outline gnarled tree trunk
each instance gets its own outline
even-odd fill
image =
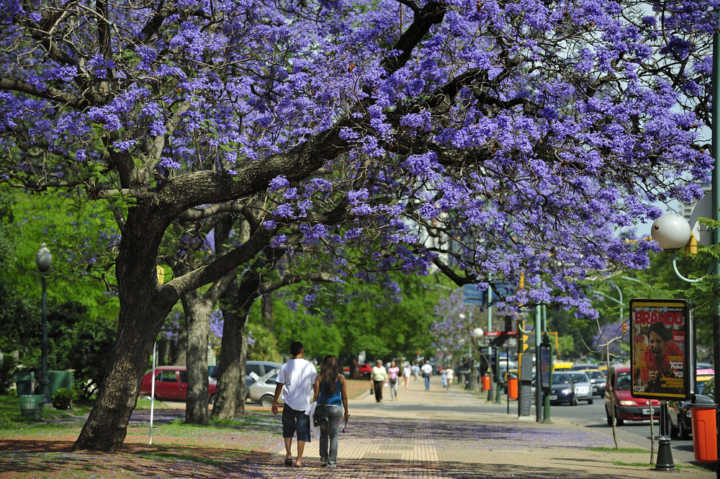
[[[74,446],[75,449],[114,450],[122,444],[126,435],[128,422],[137,400],[142,376],[148,366],[153,343],[168,312],[177,299],[171,289],[162,290],[158,289],[155,264],[146,262],[146,258],[156,258],[157,247],[165,225],[153,220],[146,210],[139,208],[130,211],[123,233],[116,270],[120,295],[120,307],[117,336],[110,368],[100,388],[96,402]]]

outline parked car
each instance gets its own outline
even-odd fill
[[[551,389],[550,402],[555,404],[566,402],[572,405],[577,405],[579,401],[585,401],[589,404],[593,404],[592,387],[590,380],[586,374],[581,372],[566,370],[568,371],[556,371],[552,373],[551,380]]]
[[[602,397],[604,395],[606,384],[606,374],[599,370],[591,370],[587,371],[584,371],[590,379],[592,387],[592,392],[594,396],[598,396]]]
[[[650,420],[650,406],[653,405],[653,417],[658,419],[660,414],[659,401],[654,399],[634,398],[631,395],[631,371],[629,367],[622,366],[608,368],[608,375],[606,380],[605,399],[605,408],[607,424],[612,425],[614,408],[615,425],[622,426],[625,420]]]
[[[275,369],[263,376],[257,378],[254,382],[249,385],[247,399],[252,402],[256,402],[267,408],[271,407],[277,383],[277,377],[279,370]]]
[[[246,376],[249,376],[251,372],[256,374],[257,376],[261,377],[265,375],[275,369],[278,369],[283,365],[280,363],[268,361],[246,361]],[[217,379],[217,366],[209,366],[209,373],[210,377]]]
[[[685,400],[668,402],[668,413],[670,425],[670,433],[672,438],[677,439],[689,439],[692,431],[691,414],[691,409],[694,404],[705,404],[710,405],[714,404],[714,382],[712,376],[704,375],[699,375],[696,379],[696,393],[694,403],[691,399]]]
[[[183,401],[187,400],[187,371],[185,366],[158,366],[155,371],[155,399]],[[152,370],[148,370],[142,378],[140,394],[150,395],[152,392]],[[216,383],[213,379],[209,381],[208,391],[211,405],[214,401],[216,388]]]
[[[371,374],[372,370],[372,365],[368,363],[359,364],[359,374],[364,378],[369,378]],[[343,374],[347,377],[351,376],[350,366],[345,366],[343,369]]]

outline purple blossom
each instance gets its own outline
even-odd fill
[[[269,184],[269,190],[273,192],[289,187],[289,182],[286,177],[281,175],[272,179]]]

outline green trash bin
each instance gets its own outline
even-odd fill
[[[19,400],[21,416],[28,419],[35,420],[41,419],[44,400],[44,396],[41,394],[31,394],[29,395],[23,395],[19,396]]]
[[[24,395],[30,395],[33,393],[32,388],[32,384],[34,380],[34,371],[19,371],[15,373],[15,378],[17,393],[19,396]]]
[[[72,371],[50,370],[48,373],[49,395],[51,399],[55,393],[59,388],[73,389],[74,376]]]

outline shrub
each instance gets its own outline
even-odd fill
[[[52,395],[52,402],[53,406],[57,409],[70,409],[72,405],[72,401],[76,398],[76,392],[73,390],[65,388],[60,388]]]

